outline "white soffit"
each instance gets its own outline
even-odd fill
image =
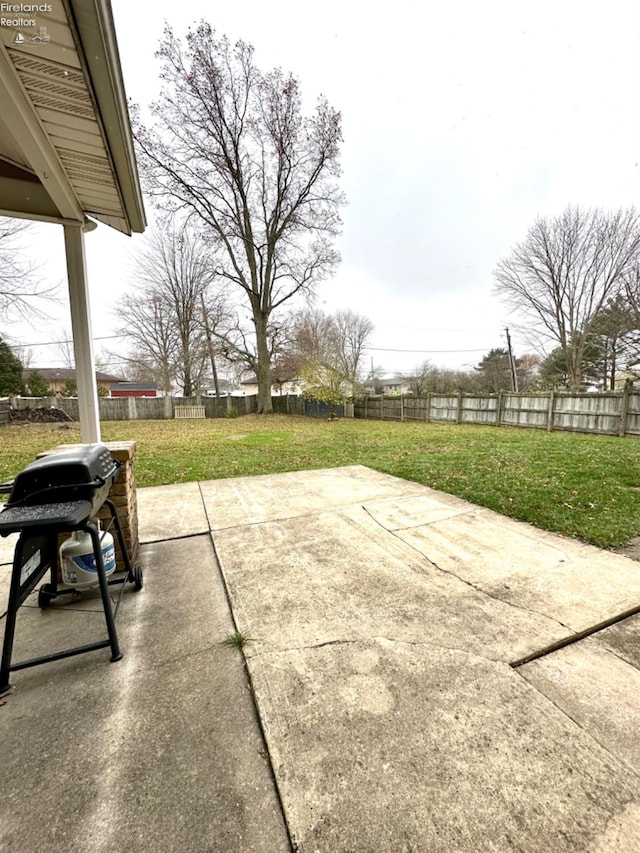
[[[17,3],[3,4],[27,11],[0,11],[4,24],[0,26],[0,210],[2,214],[60,221],[83,221],[86,214],[126,233],[145,230],[144,214],[109,0],[52,0],[48,3]],[[13,20],[17,26],[6,25]]]

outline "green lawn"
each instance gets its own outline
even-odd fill
[[[355,464],[360,464],[463,497],[507,515],[605,547],[619,547],[640,534],[640,440],[502,428],[416,424],[353,420],[328,421],[275,415],[212,420],[174,421],[132,421],[103,424],[103,441],[133,439],[139,444],[136,460],[137,484],[142,486]],[[77,425],[65,430],[56,425],[0,426],[0,482],[11,478],[41,450],[80,440]]]

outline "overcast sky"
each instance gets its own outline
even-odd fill
[[[569,204],[614,208],[640,204],[640,4],[635,0],[608,0],[607,4],[570,0],[509,0],[371,3],[330,0],[313,5],[285,0],[216,4],[206,0],[183,2],[112,0],[127,95],[144,106],[159,93],[157,49],[165,19],[178,35],[203,16],[222,34],[254,44],[257,62],[264,70],[277,65],[297,75],[310,106],[321,93],[343,114],[343,187],[350,202],[343,212],[344,231],[338,245],[343,259],[336,277],[320,287],[319,303],[326,311],[350,307],[371,318],[377,328],[368,360],[387,373],[404,371],[428,358],[434,365],[471,367],[491,348],[505,345],[504,328],[510,325],[516,356],[532,350],[493,293],[492,268],[525,234],[537,215],[557,215]],[[126,238],[102,225],[86,238],[95,338],[113,334],[118,295],[136,286],[130,260],[142,238]],[[58,225],[39,226],[33,249],[47,262],[47,275],[54,280],[64,278],[63,235]],[[66,303],[54,320],[23,333],[24,344],[55,340],[69,323]],[[53,366],[52,348],[32,347],[34,365]],[[122,341],[96,340],[96,348],[123,349]]]

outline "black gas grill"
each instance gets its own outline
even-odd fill
[[[107,498],[120,466],[104,444],[93,444],[72,447],[55,452],[29,464],[17,476],[11,485],[9,499],[0,515],[0,536],[20,533],[15,549],[0,673],[0,694],[8,689],[10,671],[109,646],[112,652],[111,661],[122,659],[115,627],[115,617],[108,591],[109,583],[133,582],[136,589],[142,588],[142,571],[131,566],[114,504]],[[74,588],[58,589],[58,534],[79,530],[87,532],[91,537],[108,634],[107,640],[58,652],[11,665],[17,610],[49,569],[51,580],[40,589],[37,603],[44,610],[56,596],[73,592]],[[107,506],[123,557],[126,573],[124,578],[109,581],[106,576],[100,543],[100,532],[93,520],[103,505]]]
[[[93,517],[104,503],[120,467],[105,445],[93,444],[61,450],[43,457],[27,465],[17,476],[13,484],[6,508],[0,515],[0,528],[14,520],[20,519],[22,510],[29,508],[60,503],[65,504],[77,501],[90,503],[89,515]],[[36,514],[24,512],[24,517],[33,518]]]

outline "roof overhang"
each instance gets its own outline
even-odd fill
[[[111,8],[109,0],[53,0],[45,4],[34,4],[47,11],[15,14],[18,19],[34,22],[23,26],[0,26],[0,215],[66,223],[84,221],[87,216],[105,223],[123,233],[142,232],[146,224]]]

